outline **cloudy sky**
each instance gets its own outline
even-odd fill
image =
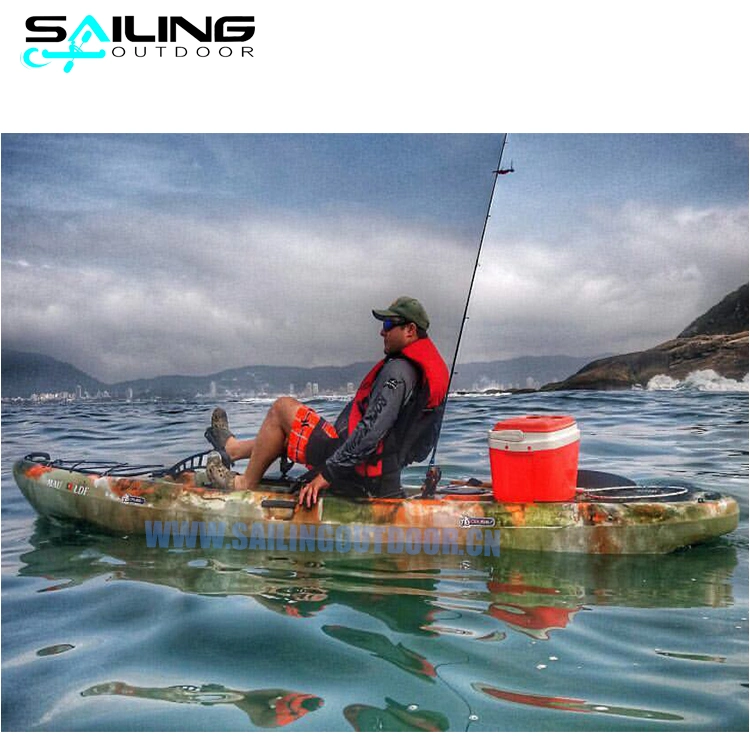
[[[2,135],[2,346],[44,353],[70,363],[107,382],[172,373],[204,374],[247,364],[323,365],[376,359],[381,353],[378,325],[369,312],[406,293],[422,299],[432,319],[431,333],[448,360],[453,353],[502,141],[500,135]],[[748,279],[748,137],[728,135],[510,135],[503,163],[516,171],[499,179],[461,348],[461,361],[491,360],[529,354],[593,355],[643,349],[675,336],[697,316]]]

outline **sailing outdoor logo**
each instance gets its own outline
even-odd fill
[[[29,68],[41,68],[47,66],[54,60],[67,60],[62,70],[66,73],[70,73],[76,60],[87,59],[99,59],[104,58],[106,53],[104,49],[92,51],[84,50],[83,46],[95,35],[99,42],[110,42],[109,37],[93,16],[87,15],[81,22],[70,37],[67,51],[41,50],[41,58],[48,62],[35,62],[34,58],[39,51],[38,47],[29,47],[22,55],[22,61]],[[60,21],[66,17],[32,17],[27,20],[27,29],[35,31],[55,32],[56,36],[54,39],[46,37],[27,37],[27,41],[63,41],[66,36],[64,28],[58,26],[52,27],[37,27],[37,22],[41,20]],[[82,34],[79,44],[76,40]]]
[[[44,42],[52,48],[27,47],[21,55],[21,62],[29,69],[43,68],[56,61],[65,61],[61,71],[69,74],[77,61],[101,60],[107,57],[138,59],[149,57],[155,59],[194,57],[202,60],[211,56],[223,58],[253,58],[253,48],[244,45],[255,33],[255,16],[222,16],[215,21],[209,16],[196,24],[181,16],[157,16],[155,30],[152,18],[149,33],[143,33],[148,21],[136,21],[134,16],[114,16],[111,20],[111,28],[107,28],[91,15],[86,15],[69,37],[63,24],[67,21],[67,16],[32,16],[26,19],[26,30],[33,33],[26,37],[26,42]],[[197,41],[200,46],[190,48],[182,45]]]

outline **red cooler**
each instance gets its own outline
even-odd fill
[[[498,422],[489,434],[489,450],[494,498],[500,502],[524,503],[533,502],[556,502],[572,500],[575,495],[578,467],[580,432],[573,417],[565,415],[535,415],[517,417]]]

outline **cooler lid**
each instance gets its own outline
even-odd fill
[[[576,425],[575,419],[571,416],[567,415],[527,415],[525,416],[513,417],[496,423],[493,429],[495,431],[519,431],[525,433],[547,433],[554,432]]]

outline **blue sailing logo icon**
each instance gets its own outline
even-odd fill
[[[83,47],[95,35],[100,42],[110,42],[109,38],[100,25],[93,16],[87,15],[69,38],[68,51],[53,51],[44,49],[40,52],[43,60],[67,60],[62,70],[66,73],[71,73],[76,60],[89,59],[100,59],[105,57],[105,50],[101,49],[94,51],[84,51]],[[22,55],[22,63],[31,68],[43,68],[50,62],[33,62],[32,54],[39,52],[39,48],[33,47],[26,50]],[[78,37],[82,34],[79,42]]]

